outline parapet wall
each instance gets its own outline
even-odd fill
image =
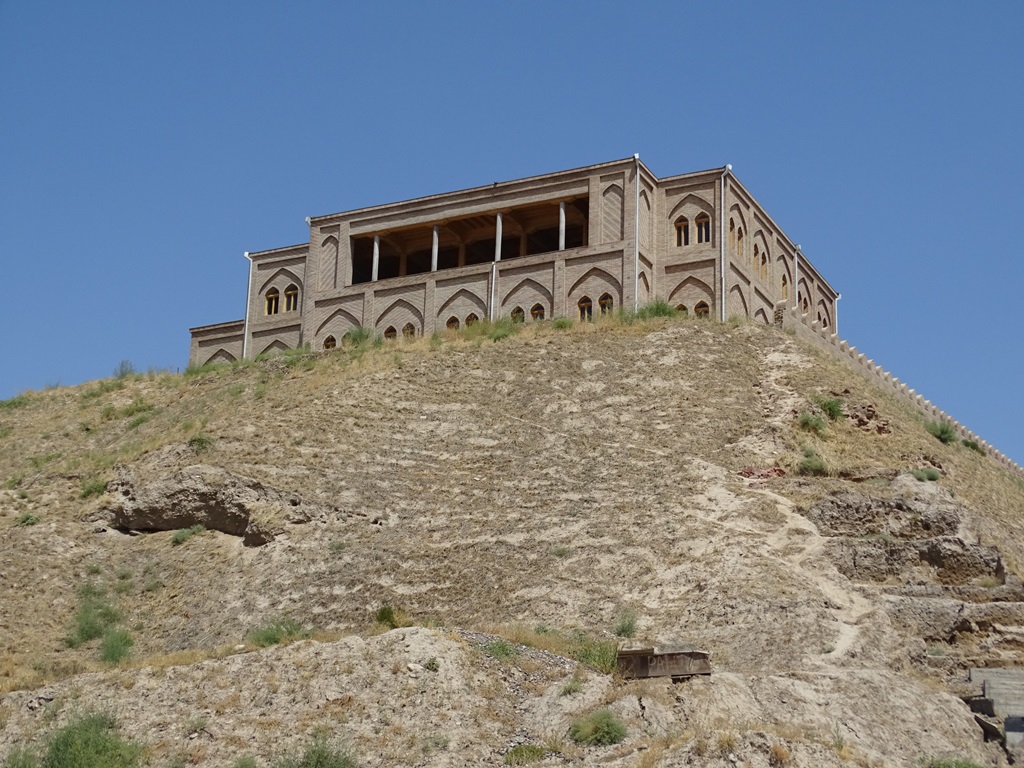
[[[792,330],[799,337],[829,351],[867,379],[880,385],[904,401],[916,407],[927,417],[949,423],[956,431],[960,438],[971,440],[984,449],[989,457],[1011,470],[1024,474],[1022,467],[888,372],[881,368],[836,334],[822,328],[819,323],[798,312],[796,308],[780,308],[775,311],[775,323],[788,330]]]

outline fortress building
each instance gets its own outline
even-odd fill
[[[248,254],[249,272],[245,319],[191,329],[190,365],[247,358],[308,344],[315,350],[334,348],[350,330],[360,326],[390,338],[428,334],[489,318],[533,322],[564,316],[582,320],[662,299],[688,313],[725,319],[734,315],[769,324],[780,310],[792,310],[820,328],[834,333],[838,295],[727,167],[658,179],[636,156],[613,162],[307,219],[311,235],[307,243]]]

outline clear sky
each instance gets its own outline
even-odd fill
[[[1024,367],[1020,320],[1024,254],[1020,239],[1024,194],[1024,3],[1014,2],[644,2],[287,3],[0,0],[0,263],[5,271],[0,309],[0,399],[27,390],[109,376],[121,359],[146,367],[185,368],[191,326],[242,318],[247,266],[241,253],[308,241],[304,217],[639,155],[660,176],[732,164],[736,174],[840,293],[839,332],[861,350],[1019,462],[1024,463]]]

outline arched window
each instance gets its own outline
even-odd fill
[[[531,318],[536,321],[545,319],[545,309],[543,305],[538,303],[534,305],[531,309]]]
[[[688,308],[684,304],[676,305],[675,309],[685,317],[688,317],[689,313]]]
[[[737,244],[736,250],[737,254],[741,259],[744,258],[744,236],[742,228],[738,228],[737,232],[737,236],[736,240]]]
[[[829,327],[829,319],[827,314],[822,314],[819,321],[823,329]]]
[[[730,218],[729,225],[729,244],[731,250],[735,251],[736,247],[736,230],[735,223],[734,219]]]
[[[474,313],[470,313],[466,318],[465,322],[467,326],[473,325],[479,322],[478,316]]]
[[[787,275],[783,274],[781,278],[781,293],[783,301],[788,301],[788,291],[789,287]]]
[[[602,315],[608,315],[612,314],[614,307],[614,302],[612,296],[605,292],[599,299],[600,310]]]
[[[678,247],[689,245],[689,222],[687,218],[681,216],[675,221],[676,245]]]
[[[397,338],[397,331],[394,326],[390,326],[385,330],[384,335],[385,339],[393,340]]]
[[[801,306],[801,311],[804,315],[808,314],[809,310],[809,302],[805,295],[804,297],[802,297],[800,302]]]
[[[760,277],[763,282],[767,283],[768,279],[768,258],[767,253],[761,255],[760,260]]]
[[[710,216],[706,213],[702,212],[695,217],[695,221],[697,232],[697,243],[710,243],[711,239],[710,234]]]
[[[457,317],[453,316],[446,321],[446,328],[450,330],[458,330],[460,326],[460,323]]]
[[[337,342],[334,336],[330,335],[324,340],[323,345],[323,350],[332,350],[336,348]]]
[[[522,307],[517,306],[512,310],[511,314],[511,318],[514,323],[521,323],[525,322],[525,312]]]
[[[706,302],[700,301],[695,307],[695,317],[705,319],[710,317],[710,310],[709,306]]]
[[[759,245],[755,243],[753,253],[753,264],[756,269],[758,264],[760,254],[759,249]]]
[[[404,338],[414,338],[416,334],[415,326],[411,323],[408,323],[403,326],[402,331]]]
[[[584,321],[592,319],[592,313],[593,309],[592,304],[592,300],[587,296],[583,296],[578,302],[579,317],[581,321]]]
[[[290,312],[298,310],[299,298],[299,289],[293,284],[287,287],[285,291],[285,312]]]
[[[266,293],[265,300],[265,315],[275,315],[279,313],[280,303],[280,296],[279,292],[276,288],[272,288]]]

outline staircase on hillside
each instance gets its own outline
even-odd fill
[[[1011,754],[1020,754],[1024,745],[1024,668],[971,668],[970,679],[972,683],[981,684],[984,708],[990,710],[984,713],[1003,719],[1006,751]]]

